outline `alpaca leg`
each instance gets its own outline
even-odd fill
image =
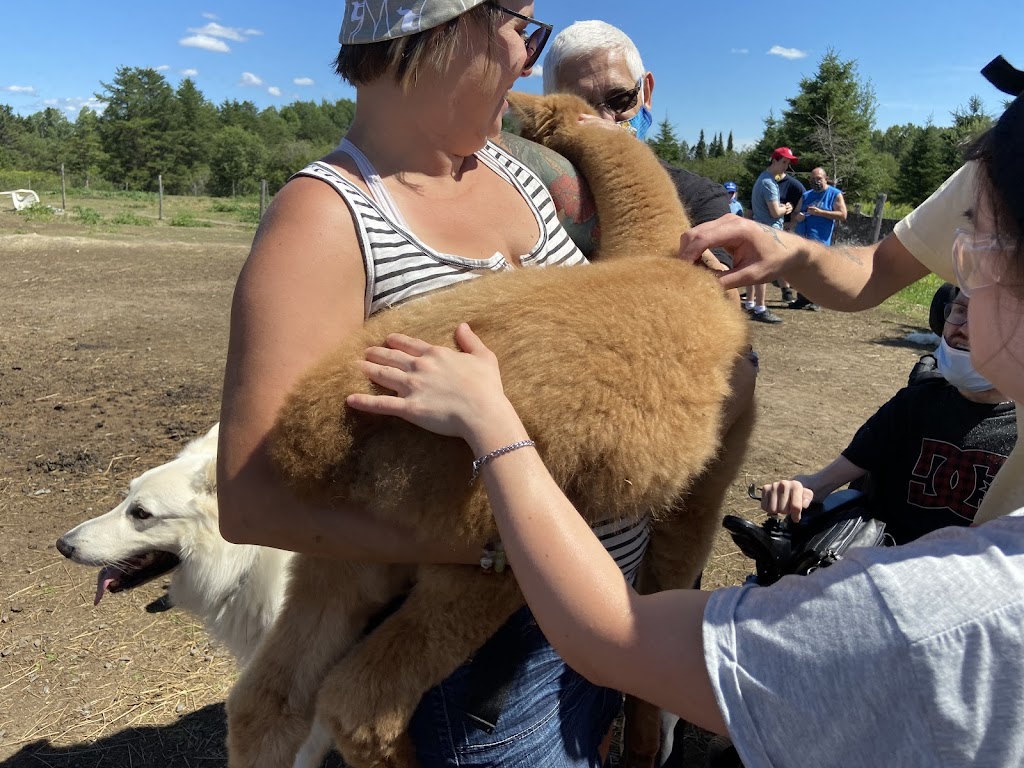
[[[647,591],[690,588],[702,571],[721,525],[721,511],[725,498],[743,463],[755,419],[756,405],[751,401],[748,406],[727,429],[715,457],[666,519],[655,524],[649,553],[653,582]]]
[[[336,665],[321,685],[316,715],[327,724],[347,765],[357,768],[407,768],[416,764],[413,747],[406,732],[409,722],[424,693],[448,677],[502,625],[523,602],[512,574],[487,574],[465,566],[428,566],[421,568],[419,580],[403,606],[378,627]]]
[[[624,727],[623,736],[624,748],[622,761],[624,768],[654,768],[659,752],[661,743],[661,733],[660,710],[647,702],[632,696],[626,696],[624,708]]]
[[[292,765],[312,725],[316,692],[325,672],[355,642],[367,612],[359,603],[358,579],[348,564],[302,557],[296,564],[282,611],[253,658],[243,671],[227,699],[229,768],[277,768]]]
[[[326,726],[320,718],[315,718],[308,736],[298,751],[292,768],[319,768],[333,743],[331,736]]]
[[[724,499],[742,464],[755,418],[754,402],[750,400],[726,431],[715,457],[667,519],[656,523],[649,550],[638,579],[638,590],[645,594],[663,590],[691,588],[702,570],[720,525],[721,509]],[[644,701],[628,696],[626,700],[624,738],[624,765],[628,768],[648,768],[656,763],[661,744],[661,719],[659,709]]]

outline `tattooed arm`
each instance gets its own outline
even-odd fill
[[[830,248],[798,236],[735,217],[728,217],[701,225],[684,234],[681,243],[681,258],[696,261],[707,247],[726,246],[734,256],[734,269],[721,281],[728,288],[767,282],[779,277],[785,277],[810,299],[826,307],[842,311],[856,311],[876,306],[890,296],[929,273],[929,269],[917,260],[895,235],[891,234],[877,244],[859,247],[841,245]]]
[[[578,174],[576,169],[566,158],[543,146],[506,132],[494,141],[537,174],[548,189],[554,201],[560,222],[569,235],[584,254],[589,257],[596,248],[598,231],[595,205],[586,181]]]

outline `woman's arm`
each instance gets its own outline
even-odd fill
[[[709,593],[687,590],[640,596],[626,583],[616,563],[551,478],[539,455],[531,448],[518,449],[486,463],[481,472],[510,565],[544,634],[568,664],[593,682],[637,695],[705,728],[726,733],[703,660],[702,615]],[[369,348],[364,370],[372,381],[396,394],[392,396],[350,395],[348,405],[367,412],[399,416],[433,432],[464,437],[477,457],[529,437],[503,392],[495,358],[464,323],[455,331],[462,353],[399,335],[388,337],[389,348]]]
[[[218,468],[218,493],[221,532],[227,540],[333,557],[391,562],[476,562],[480,550],[446,543],[418,541],[413,531],[379,523],[360,510],[347,507],[323,507],[301,502],[283,485],[267,454],[267,436],[286,396],[303,372],[363,324],[365,279],[359,247],[348,209],[329,186],[313,179],[299,179],[290,183],[277,195],[257,233],[251,253],[240,274],[234,293],[222,404]]]

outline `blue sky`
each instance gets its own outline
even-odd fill
[[[978,69],[999,52],[1024,69],[1024,3],[1019,0],[982,0],[974,3],[933,0],[790,3],[766,12],[766,4],[747,0],[689,3],[666,0],[537,0],[534,15],[560,29],[578,19],[601,18],[622,28],[634,39],[655,79],[654,120],[668,118],[681,138],[693,143],[702,127],[708,136],[732,130],[737,146],[757,139],[770,109],[778,114],[797,91],[800,77],[813,75],[820,57],[831,46],[845,59],[857,59],[862,78],[872,80],[879,102],[877,127],[934,119],[938,125],[949,124],[949,113],[977,93],[992,113],[1001,103],[999,94],[978,75]],[[189,74],[210,100],[249,99],[262,108],[301,99],[330,100],[355,95],[330,72],[343,5],[342,0],[299,0],[291,3],[226,0],[176,0],[169,3],[53,0],[5,4],[0,99],[24,116],[50,105],[65,109],[72,120],[122,65],[159,68],[174,86]],[[539,78],[523,82],[523,89],[540,91]]]

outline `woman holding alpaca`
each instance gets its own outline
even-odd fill
[[[300,501],[283,484],[268,459],[268,436],[282,403],[302,373],[382,309],[493,271],[586,263],[585,259],[557,222],[550,197],[536,176],[489,140],[500,132],[506,94],[520,76],[528,75],[544,46],[551,27],[533,19],[534,3],[520,0],[349,0],[346,4],[336,71],[356,88],[357,111],[349,132],[335,151],[297,174],[276,197],[261,225],[235,290],[222,406],[218,474],[221,531],[228,540],[341,559],[393,563],[479,563],[482,549],[446,540],[424,541],[416,532],[379,522],[351,505],[318,506]],[[488,654],[482,653],[424,697],[409,727],[420,765],[588,766],[598,764],[598,747],[621,703],[620,693],[590,684],[564,664],[524,608],[494,637],[516,669],[497,723],[481,724],[468,699]],[[631,578],[640,562],[649,532],[643,521],[595,530],[607,540],[620,577]]]

